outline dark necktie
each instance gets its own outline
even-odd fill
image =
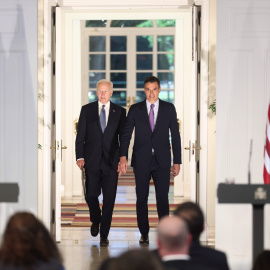
[[[149,120],[152,131],[153,133],[154,127],[154,106],[156,105],[152,104],[151,105],[149,116]]]
[[[105,105],[102,105],[102,108],[100,114],[100,123],[103,134],[104,132],[104,131],[106,127],[106,113],[104,107],[105,109]]]

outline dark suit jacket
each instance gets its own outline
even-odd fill
[[[120,150],[120,156],[128,156],[128,150],[130,139],[135,126],[135,136],[134,143],[131,166],[140,168],[149,167],[152,156],[152,148],[154,149],[155,155],[161,168],[171,167],[171,150],[169,138],[169,130],[171,131],[172,145],[174,160],[174,164],[181,164],[181,145],[178,122],[177,123],[176,111],[174,105],[165,101],[159,100],[159,108],[155,128],[153,133],[150,126],[146,103],[146,99],[142,102],[135,104],[130,107],[124,128],[122,132]]]
[[[207,247],[203,246],[198,242],[200,241],[193,241],[190,247],[190,251],[189,251],[192,261],[202,264],[206,264],[210,266],[217,268],[215,269],[225,270],[229,270],[229,269],[226,256],[223,252]]]
[[[119,161],[119,137],[120,131],[124,124],[126,117],[126,110],[123,108],[111,102],[110,103],[110,111],[107,125],[103,135],[99,120],[98,105],[98,101],[90,103],[82,107],[79,119],[78,126],[76,141],[76,159],[83,158],[85,159],[85,166],[89,171],[93,171],[98,169],[100,165],[102,157],[104,161],[110,168],[117,169]]]
[[[170,270],[176,269],[174,270],[218,270],[218,269],[207,266],[208,265],[197,264],[190,260],[172,260],[168,261],[162,262],[165,267],[165,269]]]

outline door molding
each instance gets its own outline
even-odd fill
[[[155,8],[162,8],[162,11],[167,10],[169,12],[173,12],[182,7],[191,6],[194,1],[196,5],[200,5],[202,13],[201,20],[202,29],[201,34],[201,80],[200,84],[201,90],[200,104],[201,112],[200,110],[201,140],[201,145],[202,149],[200,153],[201,156],[200,161],[201,165],[200,178],[200,205],[206,215],[207,215],[206,211],[207,171],[207,130],[208,94],[208,39],[209,17],[209,0],[190,1],[169,0],[164,3],[164,0],[131,0],[127,5],[126,1],[120,0],[112,2],[109,0],[103,0],[94,3],[86,0],[79,1],[64,0],[59,3],[55,0],[44,0],[44,98],[44,134],[43,163],[45,168],[43,173],[44,185],[42,200],[43,220],[49,222],[51,215],[51,210],[49,206],[51,202],[51,154],[50,150],[52,117],[51,113],[52,101],[52,80],[51,76],[52,72],[52,63],[51,34],[52,30],[51,23],[51,7],[55,6],[58,4],[62,7],[66,7],[72,9],[82,10],[91,8],[91,10],[98,9],[108,10],[121,9],[144,9],[148,7],[152,9]],[[205,235],[202,240],[206,240],[206,233]]]

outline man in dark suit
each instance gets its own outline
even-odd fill
[[[188,227],[185,221],[181,218],[177,216],[166,216],[161,219],[158,225],[157,232],[157,236],[158,252],[166,269],[192,270],[212,270],[217,269],[203,265],[197,264],[192,261],[189,255],[189,250],[192,239],[191,235],[189,234]]]
[[[181,144],[178,124],[174,105],[159,99],[159,94],[161,90],[160,85],[160,80],[156,77],[152,76],[146,78],[144,82],[144,91],[147,99],[131,106],[129,110],[125,125],[122,133],[120,145],[120,164],[121,172],[125,173],[127,168],[127,163],[128,149],[133,130],[135,127],[135,134],[134,143],[131,166],[132,166],[135,174],[137,202],[136,204],[138,225],[141,235],[139,244],[149,244],[149,240],[148,235],[149,231],[148,208],[147,204],[149,192],[149,182],[152,176],[154,182],[155,188],[158,214],[159,218],[169,214],[169,205],[168,196],[170,180],[171,154],[171,149],[169,137],[169,132],[171,133],[173,156],[173,172],[174,176],[178,175],[180,171],[181,157]]]
[[[97,84],[96,93],[98,97],[98,101],[86,105],[82,107],[79,119],[76,141],[76,152],[77,166],[81,169],[85,166],[86,180],[86,194],[85,198],[89,208],[90,214],[90,219],[92,223],[91,228],[91,232],[92,236],[97,236],[99,232],[99,224],[100,226],[100,245],[105,246],[109,244],[108,238],[112,217],[117,187],[118,177],[117,171],[119,160],[119,135],[125,121],[126,115],[125,109],[115,104],[110,101],[113,91],[113,85],[110,81],[104,80],[100,80]],[[103,201],[102,212],[99,206],[99,202],[98,198],[102,189]]]
[[[191,257],[192,261],[201,264],[210,266],[220,270],[228,270],[229,268],[226,257],[225,253],[208,247],[202,246],[199,241],[200,235],[204,229],[204,216],[202,211],[199,206],[192,202],[185,202],[180,204],[176,210],[175,210],[174,214],[182,218],[187,222],[189,229],[192,236],[192,241],[189,253]]]

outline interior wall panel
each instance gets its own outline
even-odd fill
[[[0,10],[0,119],[0,126],[1,130],[0,137],[0,183],[10,183],[14,182],[19,184],[19,195],[18,202],[14,203],[0,203],[0,237],[10,216],[15,212],[19,210],[30,211],[37,214],[37,185],[38,181],[37,176],[37,110],[37,1],[33,0],[2,0]]]
[[[236,183],[247,184],[249,167],[250,143],[252,139],[252,153],[250,165],[251,179],[252,184],[263,184],[263,166],[264,162],[263,155],[267,111],[270,97],[269,80],[269,75],[270,23],[270,3],[266,1],[236,0],[218,0],[217,5],[217,147],[216,151],[217,173],[217,185],[227,179]],[[252,207],[248,204],[220,204],[216,203],[216,247],[226,252],[232,270],[251,269],[252,263]],[[269,248],[270,241],[268,240],[270,236],[269,219],[269,207],[268,204],[265,208],[264,248]]]

